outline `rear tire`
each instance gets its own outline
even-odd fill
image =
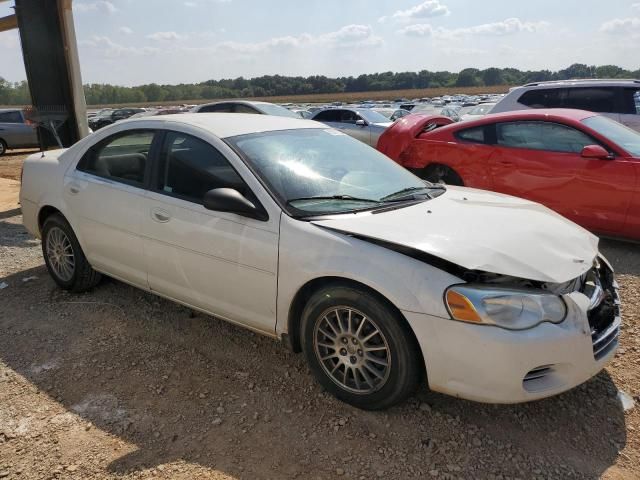
[[[0,156],[4,155],[6,152],[8,148],[6,143],[4,140],[0,139]]]
[[[380,298],[365,289],[345,284],[335,284],[319,289],[309,300],[302,314],[302,348],[312,372],[319,383],[337,398],[358,408],[369,410],[385,409],[404,400],[415,391],[422,374],[421,356],[416,340],[403,318]]]
[[[49,274],[62,289],[78,293],[89,290],[98,284],[101,278],[101,274],[94,270],[88,262],[70,225],[62,215],[56,213],[48,217],[44,222],[42,230],[42,251]]]
[[[459,186],[464,186],[464,183],[461,177],[452,169],[446,165],[432,164],[425,168],[420,176],[424,179],[432,183]]]

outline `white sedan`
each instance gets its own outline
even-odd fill
[[[363,409],[383,409],[406,398],[423,381],[433,390],[483,402],[513,403],[538,399],[566,391],[598,373],[616,352],[620,323],[618,293],[611,266],[598,254],[597,237],[538,204],[489,192],[427,184],[365,144],[317,122],[267,116],[234,114],[186,114],[124,121],[101,130],[68,149],[33,155],[24,164],[21,198],[25,227],[42,240],[43,254],[50,274],[61,288],[81,293],[96,286],[103,274],[288,343],[296,351],[303,351],[317,380],[340,399]]]

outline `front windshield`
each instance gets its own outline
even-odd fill
[[[369,123],[389,123],[389,119],[383,115],[372,110],[358,110],[357,113],[364,119]]]
[[[587,126],[621,147],[631,154],[635,157],[640,157],[640,133],[604,116],[597,115],[592,117],[587,118],[581,121]]]
[[[376,150],[340,132],[330,129],[297,129],[244,135],[226,139],[241,152],[250,165],[282,203],[292,208],[294,215],[305,216],[366,210],[387,205],[389,201],[402,199],[394,196],[412,192],[423,193],[431,188],[418,178]],[[436,193],[427,193],[427,198],[432,197]]]
[[[301,118],[297,113],[291,111],[286,108],[279,105],[266,103],[264,104],[260,104],[259,107],[265,114],[293,118]]]

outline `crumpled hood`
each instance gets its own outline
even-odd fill
[[[379,213],[368,212],[314,220],[313,224],[346,233],[383,241],[416,249],[470,270],[477,270],[542,282],[561,283],[577,278],[591,268],[598,251],[598,238],[581,227],[539,204],[506,195],[459,187],[447,187],[447,192],[435,199],[412,206]]]

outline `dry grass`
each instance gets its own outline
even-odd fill
[[[244,100],[265,101],[275,103],[326,103],[338,101],[346,103],[367,100],[392,100],[396,98],[406,98],[410,99],[426,97],[433,97],[445,95],[464,94],[470,95],[483,94],[498,94],[507,93],[511,87],[505,85],[489,87],[449,87],[418,89],[391,90],[385,91],[336,93],[301,95],[293,95],[258,97],[248,97]],[[90,109],[110,107],[124,107],[131,106],[148,107],[161,105],[165,106],[201,104],[216,101],[229,100],[221,98],[208,100],[202,99],[179,100],[173,101],[130,103],[100,104],[88,105]],[[15,105],[10,107],[20,107]]]
[[[277,103],[326,103],[340,101],[345,103],[366,100],[392,100],[396,98],[408,98],[408,99],[458,94],[466,94],[470,95],[481,94],[496,94],[507,93],[511,86],[496,86],[492,87],[471,87],[463,88],[451,87],[420,89],[413,89],[367,92],[334,93],[302,95],[294,95],[259,97],[249,97],[244,99]],[[200,104],[215,101],[221,101],[227,99],[214,99],[210,100],[198,99],[186,100],[138,103],[135,106],[177,105],[190,104]],[[90,105],[89,108],[119,107],[130,106],[134,104],[105,104],[101,105]]]

